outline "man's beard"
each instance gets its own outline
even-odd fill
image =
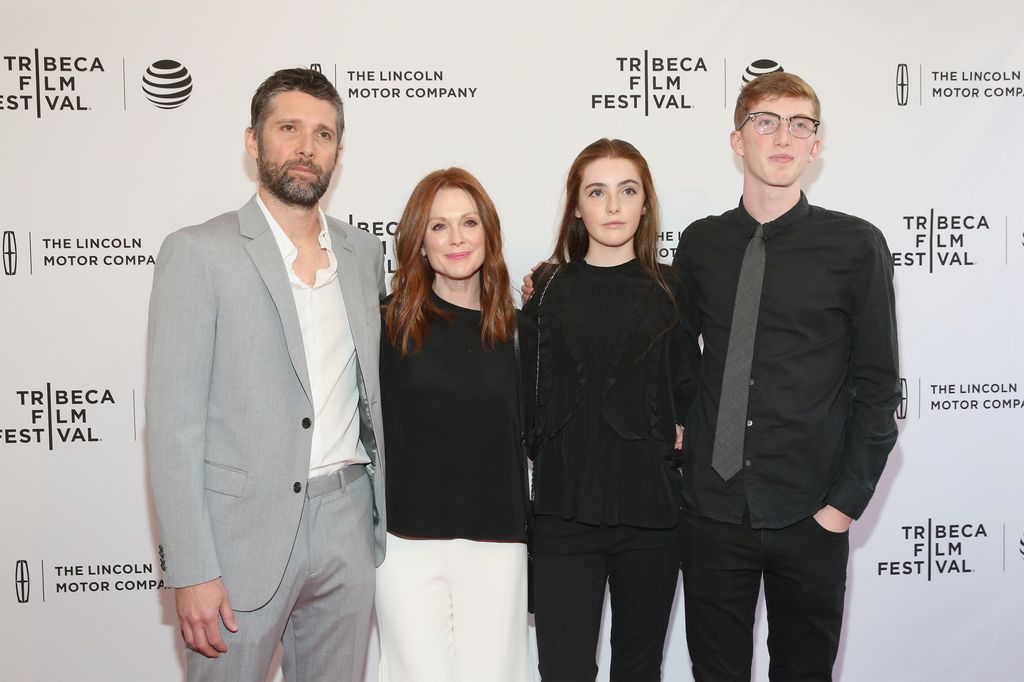
[[[332,171],[326,171],[311,161],[289,160],[278,167],[266,158],[261,147],[257,161],[260,183],[277,198],[285,204],[307,208],[314,208],[328,188],[332,177]],[[316,175],[315,179],[307,180],[297,179],[289,174],[289,170],[296,167],[302,167],[313,171]]]

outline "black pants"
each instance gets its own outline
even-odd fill
[[[535,523],[534,562],[535,617],[540,673],[544,681],[573,682],[595,679],[597,674],[596,654],[606,583],[610,589],[612,617],[610,681],[647,681],[660,679],[664,643],[676,587],[679,560],[675,529],[661,530],[627,527],[591,526],[550,516],[538,516]]]
[[[781,529],[752,529],[749,525],[721,523],[684,510],[679,518],[687,639],[695,680],[733,681],[750,679],[753,650],[752,632],[756,605],[763,577],[768,624],[769,676],[771,680],[830,680],[838,648],[842,623],[849,544],[848,533],[833,533],[823,528],[811,517]]]

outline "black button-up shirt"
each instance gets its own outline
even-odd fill
[[[682,278],[681,312],[704,341],[697,395],[688,412],[683,448],[684,498],[691,509],[719,521],[741,523],[746,512],[754,528],[780,528],[810,516],[827,503],[855,519],[865,510],[898,434],[894,414],[900,398],[892,259],[881,231],[859,218],[809,205],[802,192],[799,202],[781,217],[764,225],[766,263],[751,374],[742,471],[726,482],[710,467],[726,356],[739,274],[746,245],[759,223],[742,207],[692,223],[681,236],[674,260]]]

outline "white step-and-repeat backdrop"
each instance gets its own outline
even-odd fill
[[[823,102],[823,150],[804,182],[811,202],[865,217],[884,231],[895,260],[905,398],[899,412],[901,436],[871,507],[853,529],[845,634],[836,672],[844,680],[1017,680],[1024,633],[1024,367],[1020,302],[1024,274],[1024,8],[1018,0],[960,2],[756,3],[735,1],[563,2],[528,0],[501,5],[465,0],[434,2],[169,2],[3,0],[0,15],[0,181],[2,368],[0,379],[0,679],[49,681],[178,680],[183,674],[172,592],[162,582],[143,448],[146,314],[155,254],[166,233],[244,204],[255,188],[255,170],[241,146],[251,94],[260,81],[279,67],[314,65],[336,83],[346,103],[348,125],[341,169],[324,205],[330,213],[376,234],[387,245],[410,189],[429,170],[457,164],[477,174],[494,198],[506,229],[506,254],[515,278],[550,252],[567,165],[584,145],[603,135],[631,140],[650,160],[664,209],[663,257],[670,259],[680,231],[692,220],[736,205],[742,173],[728,146],[733,101],[745,77],[781,66],[814,84]],[[690,680],[682,610],[677,603],[663,669],[667,680]],[[147,80],[191,82],[179,101],[161,108],[147,93]],[[767,679],[764,609],[758,618],[755,679]],[[367,679],[376,679],[376,641],[369,654]],[[606,676],[607,643],[599,655]]]

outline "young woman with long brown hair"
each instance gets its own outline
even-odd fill
[[[593,680],[597,673],[595,658],[606,584],[611,589],[611,680],[660,680],[662,652],[677,580],[679,561],[675,532],[679,503],[678,449],[681,445],[683,416],[674,407],[689,404],[692,364],[682,367],[678,361],[696,362],[695,347],[675,309],[676,281],[669,268],[658,263],[659,206],[648,164],[634,146],[621,140],[601,139],[583,149],[568,172],[565,205],[552,264],[537,271],[534,294],[524,310],[538,319],[540,347],[534,449],[535,518],[534,557],[534,593],[541,676],[546,680]]]
[[[507,269],[503,259],[500,221],[493,203],[476,178],[460,168],[429,173],[413,190],[396,232],[397,270],[392,281],[393,293],[384,304],[380,370],[386,453],[388,551],[377,573],[376,605],[381,641],[380,679],[398,682],[421,680],[505,680],[520,682],[530,679],[527,631],[524,466],[520,444],[520,375],[513,343],[517,324]],[[535,327],[524,317],[522,357],[535,356]]]

